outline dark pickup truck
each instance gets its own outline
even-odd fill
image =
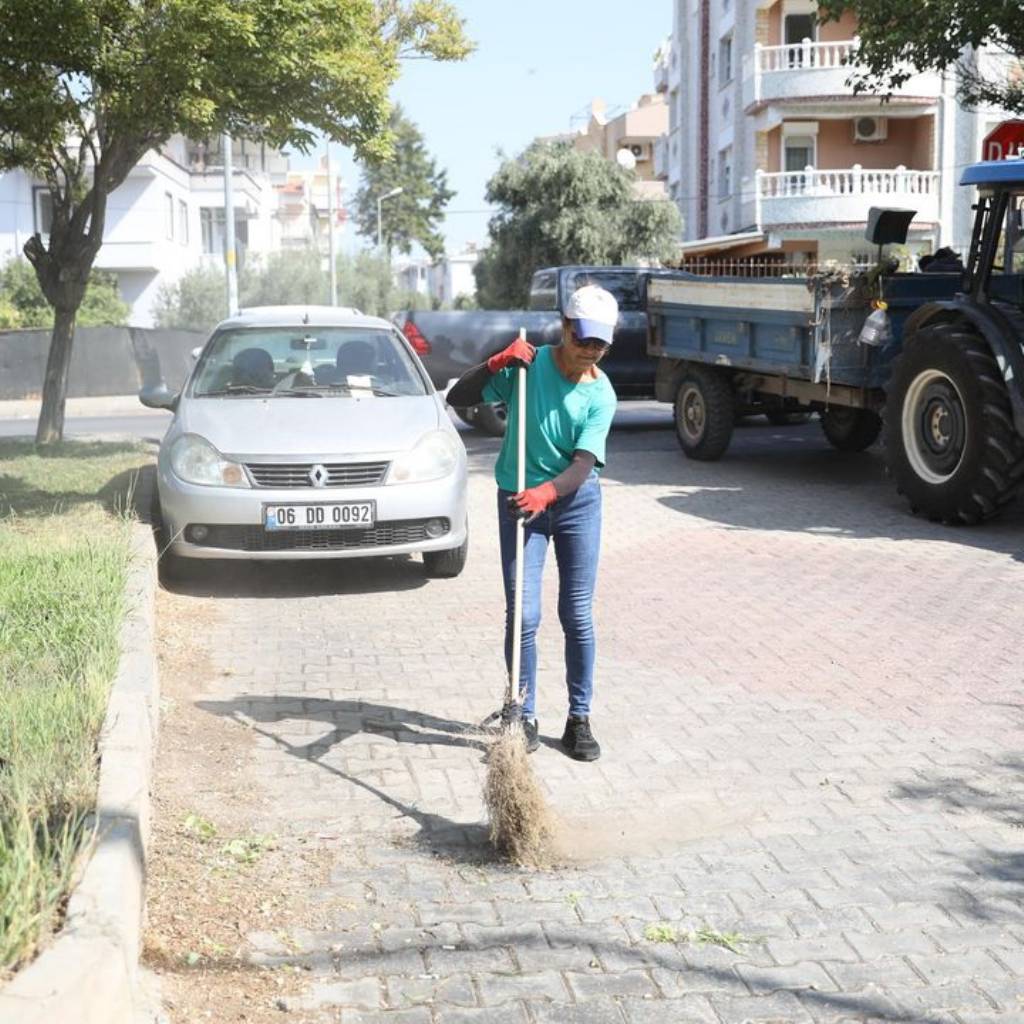
[[[557,344],[561,337],[561,311],[572,292],[586,284],[598,284],[614,294],[621,310],[614,343],[600,366],[609,376],[619,399],[654,398],[656,361],[647,354],[646,284],[652,276],[670,275],[673,271],[631,267],[567,266],[537,270],[532,278],[528,310],[410,311],[398,318],[402,331],[419,355],[435,386],[440,390],[514,340],[520,328],[525,327],[528,339],[533,345]],[[505,414],[502,406],[483,405],[457,412],[464,421],[496,436],[505,432]]]

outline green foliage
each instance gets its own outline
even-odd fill
[[[48,328],[53,326],[54,313],[42,291],[35,271],[27,261],[16,258],[8,262],[0,271],[0,328]],[[78,326],[125,325],[128,321],[130,309],[120,296],[115,275],[107,272],[92,271],[76,320]]]
[[[391,113],[389,127],[394,143],[391,155],[383,160],[368,160],[363,166],[361,187],[355,195],[356,225],[360,234],[375,243],[377,238],[377,199],[397,187],[402,188],[402,193],[381,203],[382,236],[387,250],[397,249],[408,255],[414,242],[419,242],[431,257],[436,258],[444,252],[444,239],[437,229],[444,216],[444,208],[455,193],[448,188],[446,171],[438,169],[434,160],[428,153],[418,127],[397,106]]]
[[[154,312],[154,322],[158,328],[176,328],[206,332],[226,316],[226,288],[224,272],[216,269],[199,267],[188,271],[176,283],[160,285]]]
[[[569,264],[621,265],[639,260],[656,261],[670,258],[679,238],[680,220],[676,207],[670,201],[643,201],[634,194],[634,175],[593,152],[581,153],[565,143],[536,142],[517,159],[506,159],[488,183],[486,199],[500,208],[489,224],[490,242],[475,269],[479,304],[484,308],[515,308],[526,304],[531,276],[538,267]]]
[[[59,920],[82,853],[91,838],[97,762],[96,746],[106,708],[108,688],[117,666],[125,580],[130,560],[131,535],[126,521],[111,517],[101,508],[100,495],[111,498],[110,481],[122,480],[146,458],[137,447],[79,442],[49,450],[44,458],[27,440],[0,440],[0,477],[4,482],[0,503],[0,826],[0,977],[28,960]]]
[[[315,249],[274,253],[264,265],[251,260],[239,274],[239,301],[242,308],[260,305],[326,304],[329,299],[329,278]],[[365,314],[389,317],[396,310],[429,308],[429,298],[423,294],[396,289],[389,260],[367,249],[354,255],[342,254],[337,257],[337,288],[339,306],[353,306]],[[223,269],[200,268],[189,272],[173,285],[162,287],[154,319],[159,327],[208,331],[226,316],[226,295]]]
[[[54,443],[61,436],[74,313],[81,304],[90,271],[103,240],[107,198],[149,149],[159,147],[177,132],[198,140],[224,133],[308,152],[319,134],[350,146],[363,158],[382,158],[390,152],[389,94],[404,56],[457,61],[470,51],[458,13],[449,0],[146,0],[0,0],[0,171],[22,167],[46,181],[53,213],[47,243],[36,233],[23,249],[37,272],[41,288],[56,312],[51,348],[56,374],[47,375],[37,436],[38,443]]]
[[[966,107],[991,106],[1024,115],[1024,10],[1018,0],[993,0],[981,4],[972,0],[930,0],[923,12],[919,5],[881,0],[822,0],[820,10],[823,21],[838,20],[846,10],[856,15],[860,42],[852,80],[856,91],[891,91],[922,70],[951,68],[956,72],[959,97]],[[975,49],[988,45],[1003,51],[1004,57],[993,61],[964,56],[964,47]]]

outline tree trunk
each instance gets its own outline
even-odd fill
[[[63,436],[65,403],[77,310],[77,306],[71,309],[61,308],[55,310],[54,324],[43,385],[42,405],[36,433],[36,445],[46,445],[60,442]]]

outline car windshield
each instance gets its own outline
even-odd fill
[[[612,293],[617,301],[620,312],[635,311],[642,309],[639,278],[636,273],[617,271],[603,272],[599,270],[581,270],[568,273],[565,278],[565,292],[566,298],[585,285],[597,285]]]
[[[248,396],[291,398],[300,397],[425,396],[426,385],[400,339],[391,330],[340,326],[264,327],[227,329],[217,333],[208,344],[197,367],[191,394],[197,397]]]

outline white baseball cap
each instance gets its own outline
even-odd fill
[[[576,290],[570,298],[565,311],[565,317],[576,322],[576,333],[580,339],[594,339],[611,344],[615,327],[618,319],[618,305],[616,299],[609,291],[596,285],[585,285]]]

